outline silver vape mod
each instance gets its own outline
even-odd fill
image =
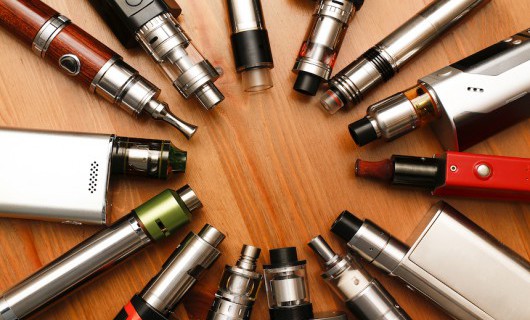
[[[327,81],[330,76],[346,31],[354,13],[362,7],[364,0],[319,0],[316,5],[311,26],[301,48],[297,59],[292,71],[298,74],[294,87],[295,90],[304,94],[314,96],[323,80]]]
[[[107,220],[108,185],[111,173],[132,174],[160,178],[166,178],[174,172],[184,171],[186,164],[186,152],[179,150],[168,141],[120,137],[110,134],[95,134],[7,129],[0,128],[0,148],[6,152],[0,159],[0,215],[6,217],[58,221],[70,223],[105,224]],[[39,192],[29,192],[30,188]]]
[[[334,113],[348,104],[358,104],[370,90],[393,77],[401,68],[405,64],[418,54],[451,27],[460,21],[479,5],[489,2],[489,0],[434,0],[434,1],[369,50],[363,55],[342,70],[329,81],[329,90],[321,97],[321,104],[329,113]]]
[[[248,245],[244,245],[240,257],[235,266],[226,266],[218,290],[215,295],[215,299],[206,319],[209,320],[250,320],[252,309],[257,295],[260,290],[263,276],[256,272],[256,263],[261,251],[261,249]]]
[[[36,311],[61,297],[70,291],[141,249],[150,243],[161,240],[175,233],[177,229],[189,222],[191,218],[191,212],[201,207],[201,203],[191,188],[185,186],[177,191],[166,190],[146,202],[108,228],[101,231],[92,236],[7,291],[0,298],[0,320],[16,320],[25,318]]]
[[[446,149],[461,151],[514,124],[530,116],[530,94],[530,32],[530,28],[464,59],[420,79],[417,85],[410,89],[392,96],[369,107],[365,118],[350,124],[349,129],[352,136],[358,145],[364,145],[379,138],[394,139],[428,123],[432,122],[432,127],[438,138]]]
[[[362,221],[346,211],[341,214],[332,227],[332,231],[347,241],[348,246],[368,261],[388,273],[401,279],[407,283],[409,288],[420,292],[437,304],[456,319],[469,320],[481,319],[488,320],[521,320],[530,319],[530,264],[449,205],[442,201],[433,206],[428,213],[424,224],[418,226],[417,238],[411,248],[390,236],[387,232],[368,220]]]
[[[225,235],[212,226],[207,224],[201,230],[198,234],[190,232],[164,264],[161,270],[146,286],[140,294],[134,296],[126,307],[122,309],[115,319],[116,320],[138,319],[139,320],[167,320],[173,311],[184,296],[197,281],[200,277],[216,260],[220,256],[220,252],[216,247],[224,240]]]
[[[251,93],[268,89],[273,86],[270,70],[274,67],[270,44],[264,20],[261,0],[227,0],[231,30],[231,40],[233,53],[237,72],[241,73],[244,90]]]
[[[349,255],[341,257],[334,252],[325,240],[320,235],[311,240],[308,244],[323,262],[325,270],[321,276],[339,297],[343,300],[350,311],[360,320],[409,320],[410,318],[383,286],[366,271],[362,267],[353,256]]]
[[[131,47],[135,45],[131,40],[136,39],[141,46],[159,65],[181,95],[186,99],[194,96],[204,108],[211,109],[224,100],[224,96],[217,88],[214,83],[220,76],[221,69],[213,67],[192,44],[190,39],[176,20],[167,4],[163,0],[143,1],[103,0],[89,0],[95,7],[125,47]]]

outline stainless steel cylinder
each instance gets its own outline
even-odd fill
[[[187,99],[193,95],[206,109],[211,109],[221,102],[225,98],[213,83],[218,79],[220,75],[219,71],[210,64],[198,51],[191,43],[190,39],[170,13],[164,13],[155,17],[142,26],[136,33],[136,37],[142,46],[161,67],[178,91]]]
[[[235,266],[226,266],[218,290],[215,295],[215,299],[206,319],[209,320],[246,320],[250,319],[253,306],[262,282],[262,275],[256,272],[256,263],[262,249],[247,245],[244,245],[240,257]]]
[[[335,253],[321,236],[317,236],[309,242],[309,245],[324,263],[324,271],[321,276],[333,290],[345,303],[348,308],[358,319],[365,320],[409,320],[410,318],[403,309],[399,306],[395,300],[385,289],[382,285],[363,269],[353,256],[349,255],[342,257]]]
[[[71,289],[88,280],[132,253],[145,246],[152,241],[141,227],[136,217],[129,215],[109,228],[101,231],[72,249],[31,276],[4,293],[0,299],[0,320],[16,320],[24,318],[52,301],[57,299]]]
[[[140,294],[141,298],[150,306],[163,315],[169,315],[180,301],[183,297],[196,282],[203,272],[208,269],[219,256],[221,252],[216,248],[224,239],[226,236],[211,225],[205,225],[198,234],[190,232],[186,238],[179,246],[166,262],[159,273],[151,280]]]
[[[360,103],[368,91],[391,78],[399,71],[401,67],[443,34],[447,30],[458,22],[479,5],[489,2],[489,0],[436,0],[414,16],[352,63],[342,70],[329,81],[330,88],[322,97],[321,102],[323,107],[331,113],[334,113],[346,105]]]
[[[354,228],[334,225],[333,230],[342,237],[353,235],[347,244],[353,250],[372,263],[386,272],[403,280],[411,290],[417,290],[437,304],[455,319],[471,320],[478,319],[494,320],[507,319],[530,319],[530,306],[527,301],[530,294],[530,264],[452,207],[440,201],[429,210],[424,221],[417,229],[413,245],[409,247],[396,240],[385,231],[368,220],[348,225]]]

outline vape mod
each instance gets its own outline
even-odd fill
[[[430,158],[394,155],[390,159],[377,162],[370,162],[357,159],[355,171],[357,176],[374,178],[389,182],[394,185],[401,185],[425,188],[432,190],[432,195],[443,196],[454,196],[477,197],[508,200],[530,201],[530,182],[528,181],[530,164],[530,159],[473,154],[456,152],[447,152]]]
[[[178,229],[190,221],[192,212],[202,206],[199,199],[188,185],[176,191],[166,190],[149,200],[109,227],[95,234],[4,293],[0,299],[0,320],[16,320],[25,318],[44,306],[49,304],[90,279],[94,277],[153,242],[161,240],[173,234]]]
[[[261,249],[248,245],[244,245],[241,252],[241,255],[235,266],[226,266],[219,285],[219,288],[215,295],[215,299],[206,319],[209,320],[249,320],[256,297],[261,287],[262,279],[262,275],[256,272],[256,264],[260,254]]]
[[[224,240],[225,235],[212,226],[207,224],[201,230],[198,234],[190,232],[164,264],[161,271],[150,281],[140,294],[134,295],[130,301],[119,313],[114,320],[168,320],[171,313],[184,296],[197,281],[200,277],[216,260],[219,256],[220,252],[216,247]]]
[[[434,1],[365,53],[329,80],[329,90],[321,97],[321,104],[327,111],[333,114],[343,107],[360,103],[366,94],[380,84],[389,80],[407,63],[451,27],[460,21],[479,5],[489,2],[489,0],[434,0]]]
[[[179,150],[166,140],[154,140],[120,137],[110,134],[95,134],[35,131],[10,129],[0,129],[0,148],[8,152],[0,158],[0,215],[6,217],[58,221],[70,223],[103,224],[107,222],[107,210],[108,186],[111,173],[116,174],[133,174],[162,179],[166,178],[174,172],[184,172],[186,164],[186,152]],[[28,185],[33,189],[39,192],[28,192]]]
[[[237,72],[241,73],[244,90],[248,92],[254,92],[266,90],[273,86],[270,70],[274,67],[271,49],[267,29],[266,31],[261,2],[261,0],[227,0],[231,30],[231,40],[233,53]]]
[[[304,94],[314,96],[317,92],[322,81],[326,81],[331,77],[332,70],[349,23],[356,11],[360,10],[365,0],[318,0],[313,16],[313,20],[305,40],[302,45],[297,59],[293,68],[293,72],[297,73],[297,78],[293,89]]]
[[[308,320],[314,318],[312,305],[310,301],[308,283],[306,269],[306,260],[299,261],[297,255],[296,247],[288,247],[270,250],[270,265],[265,265],[264,268],[265,283],[269,307],[269,311],[271,320]]]
[[[530,116],[530,97],[527,93],[530,89],[530,35],[530,28],[449,66],[441,69],[419,80],[418,84],[410,89],[390,97],[369,107],[366,117],[349,125],[350,133],[357,144],[362,146],[379,138],[394,139],[428,123],[432,122],[432,126],[436,135],[446,149],[460,151],[466,149],[492,135]]]
[[[321,236],[317,236],[311,240],[308,244],[323,262],[325,270],[321,276],[339,297],[343,300],[350,311],[360,320],[408,320],[411,318],[400,307],[395,300],[380,283],[368,274],[356,260],[353,256],[349,255],[342,257],[336,254]]]
[[[191,40],[178,23],[167,5],[163,0],[144,1],[90,0],[93,5],[125,47],[132,47],[140,44],[143,48],[161,68],[182,96],[187,99],[193,96],[208,110],[213,108],[225,98],[213,83],[220,77],[219,71],[210,64],[192,44]],[[136,39],[138,43],[134,43],[131,39]]]
[[[390,236],[387,232],[368,220],[362,221],[345,210],[333,224],[331,231],[347,241],[348,246],[368,261],[389,274],[397,277],[407,283],[409,288],[419,291],[446,311],[455,319],[470,320],[480,319],[491,320],[506,319],[521,320],[530,318],[530,305],[527,300],[530,295],[530,264],[449,205],[441,201],[433,206],[427,215],[425,222],[418,226],[419,235],[411,247]]]
[[[144,112],[148,113],[155,119],[165,121],[179,130],[189,139],[195,132],[197,127],[184,122],[171,113],[166,103],[157,100],[160,89],[138,74],[136,70],[123,61],[120,56],[53,9],[41,1],[31,0],[6,0],[0,2],[0,24],[23,41],[32,47],[33,52],[39,56],[47,59],[65,73],[71,76],[88,87],[90,91],[99,95],[109,101],[137,114]]]

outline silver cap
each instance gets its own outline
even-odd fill
[[[202,208],[202,204],[195,192],[193,191],[189,185],[186,185],[178,190],[177,189],[177,193],[180,197],[188,209],[188,210],[192,212],[195,210]]]
[[[226,236],[214,227],[208,224],[206,224],[200,231],[198,234],[201,238],[210,244],[214,247],[217,247],[224,239],[225,237]]]

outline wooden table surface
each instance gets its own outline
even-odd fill
[[[37,57],[14,37],[0,29],[0,126],[86,132],[114,133],[125,136],[168,139],[189,152],[188,171],[166,182],[114,176],[111,185],[113,222],[165,188],[177,188],[189,182],[205,205],[194,217],[194,221],[179,234],[130,258],[39,314],[35,319],[112,319],[123,305],[146,284],[189,230],[197,231],[208,222],[228,235],[221,247],[223,255],[176,310],[176,319],[204,319],[225,264],[235,263],[242,245],[248,243],[263,248],[261,263],[268,262],[268,248],[297,245],[300,258],[307,259],[312,302],[316,311],[345,308],[320,278],[320,265],[306,244],[314,235],[323,234],[335,248],[344,250],[342,242],[328,232],[333,219],[344,209],[373,220],[402,240],[407,238],[436,199],[424,191],[392,188],[353,177],[354,162],[357,157],[376,160],[398,154],[429,156],[443,150],[430,130],[425,128],[392,143],[378,143],[358,149],[348,135],[347,124],[363,116],[368,105],[414,84],[418,78],[528,27],[530,1],[495,0],[444,36],[387,84],[374,92],[356,109],[331,116],[322,111],[316,98],[303,97],[292,90],[295,77],[291,70],[310,21],[314,3],[309,0],[263,0],[263,5],[275,62],[273,73],[274,88],[260,94],[245,94],[234,68],[229,39],[227,8],[224,0],[180,1],[184,14],[179,19],[195,44],[213,64],[222,66],[226,74],[216,83],[227,99],[213,112],[204,111],[195,101],[185,101],[172,87],[158,68],[143,51],[125,51],[86,0],[47,0],[46,2],[122,55],[146,77],[162,88],[162,97],[179,116],[200,126],[197,135],[189,142],[169,126],[144,120],[137,121],[122,110],[93,95]],[[6,290],[100,229],[96,227],[64,225],[44,222],[4,219],[0,223],[0,291]],[[339,70],[426,5],[428,0],[369,0],[352,21],[335,68]],[[450,198],[448,202],[526,259],[530,259],[530,206],[526,204]],[[511,156],[530,157],[530,121],[525,121],[472,148],[470,152]],[[414,319],[449,319],[446,315],[419,294],[412,293],[398,281],[369,266],[369,271],[380,280]],[[268,319],[266,295],[262,287],[252,319]],[[39,165],[39,157],[54,155],[35,154],[35,166]],[[28,198],[36,191],[28,185]],[[0,150],[0,156],[7,156],[10,150]]]

